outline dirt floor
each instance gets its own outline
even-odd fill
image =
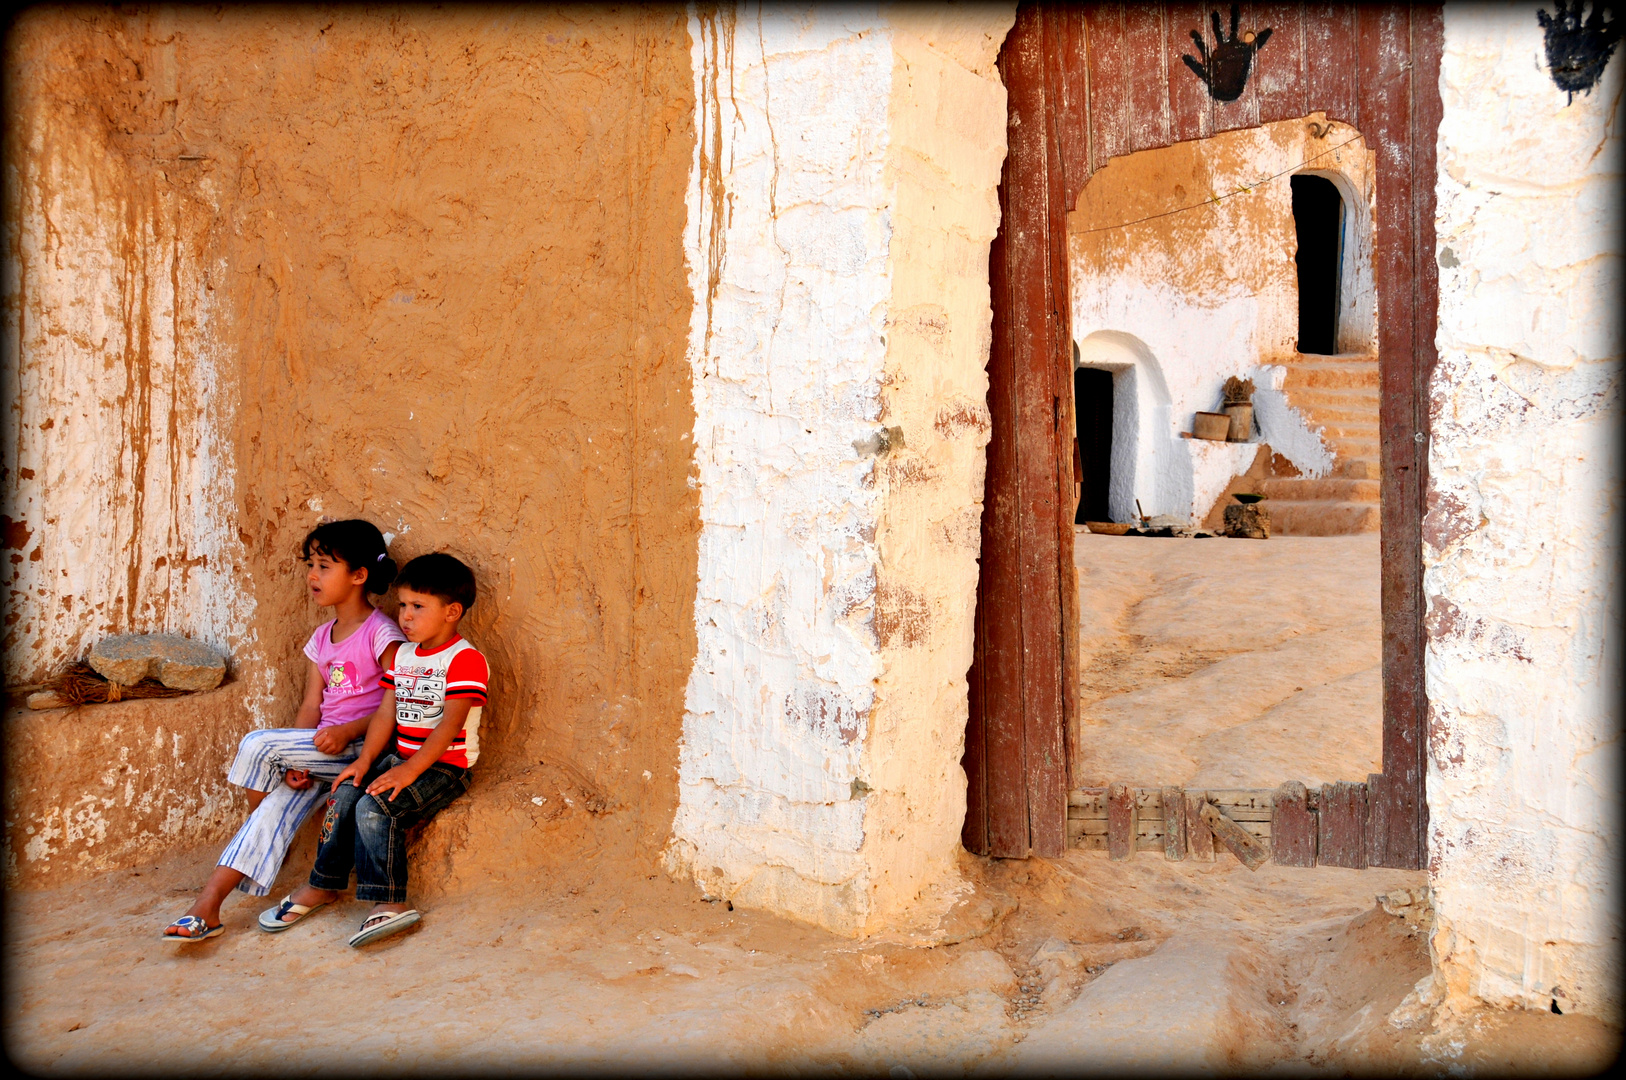
[[[1379,537],[1376,533],[1335,537],[1278,537],[1266,540],[1118,537],[1080,532],[1075,545],[1081,612],[1080,724],[1075,784],[1093,786],[1119,781],[1145,786],[1272,788],[1289,779],[1313,785],[1338,780],[1360,781],[1381,770],[1381,647]]]
[[[625,815],[571,796],[568,784],[539,772],[525,783],[491,783],[482,799],[547,808],[503,834],[482,825],[448,872],[425,867],[419,927],[360,952],[345,947],[366,906],[345,900],[280,935],[258,932],[253,919],[270,900],[229,901],[222,938],[184,947],[158,940],[212,867],[212,847],[74,886],[9,894],[5,928],[5,1049],[25,1070],[55,1074],[275,1072],[284,1075],[529,1068],[904,1076],[1069,1075],[1082,1072],[1583,1074],[1602,1070],[1618,1051],[1620,1034],[1586,1017],[1497,1012],[1443,1018],[1421,1004],[1415,989],[1429,971],[1424,915],[1377,901],[1424,885],[1420,871],[1263,868],[1252,873],[1226,854],[1214,863],[1173,863],[1147,853],[1124,865],[1082,850],[1057,860],[999,861],[962,857],[968,892],[941,925],[859,942],[705,899],[633,854]],[[1088,598],[1093,768],[1151,783],[1254,783],[1364,776],[1375,767],[1376,653],[1376,602],[1360,586],[1377,578],[1372,538],[1279,542],[1088,539],[1078,545]],[[291,889],[308,866],[312,838],[305,834],[271,899]],[[1248,697],[1237,709],[1212,704],[1230,691]]]

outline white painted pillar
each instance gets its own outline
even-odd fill
[[[965,793],[960,763],[966,714],[987,419],[985,370],[989,344],[988,246],[998,226],[997,183],[1005,149],[1005,93],[992,64],[1014,14],[1008,5],[943,15],[911,9],[743,7],[691,18],[699,135],[689,202],[696,480],[701,492],[697,656],[688,687],[679,795],[667,864],[712,894],[855,934],[940,910],[951,898]]]
[[[1430,490],[1424,527],[1428,633],[1430,863],[1439,925],[1432,942],[1446,999],[1589,1013],[1619,1024],[1621,595],[1620,564],[1621,114],[1624,57],[1615,55],[1598,86],[1572,100],[1549,79],[1536,4],[1446,6],[1439,161],[1436,257],[1440,266],[1439,359],[1431,390]]]

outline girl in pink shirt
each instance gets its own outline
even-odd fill
[[[228,846],[194,905],[163,932],[166,940],[184,942],[205,940],[223,933],[220,907],[233,888],[258,897],[268,894],[299,826],[325,796],[329,782],[357,757],[369,722],[385,693],[380,678],[391,665],[404,636],[392,618],[372,606],[368,596],[384,593],[396,575],[396,564],[387,556],[384,536],[369,521],[351,520],[321,524],[306,537],[301,551],[308,568],[306,581],[316,605],[333,608],[336,617],[317,628],[303,649],[308,661],[305,693],[292,728],[256,730],[245,736],[228,774],[228,782],[245,788],[252,813]],[[295,916],[288,925],[310,910],[285,900],[278,914]]]

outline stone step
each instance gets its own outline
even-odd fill
[[[1312,430],[1319,428],[1323,438],[1328,441],[1368,441],[1376,445],[1379,438],[1379,426],[1375,420],[1369,421],[1344,421],[1318,424],[1311,422]]]
[[[1316,479],[1299,477],[1265,479],[1258,482],[1258,490],[1268,498],[1273,507],[1280,501],[1321,501],[1363,503],[1377,503],[1380,497],[1380,480],[1342,477]]]
[[[1283,387],[1291,397],[1293,391],[1301,387],[1323,389],[1377,389],[1380,385],[1378,363],[1374,360],[1356,360],[1301,362],[1287,365]]]
[[[1370,387],[1318,387],[1304,386],[1285,390],[1291,404],[1299,409],[1326,408],[1369,410],[1372,416],[1377,416],[1381,400],[1380,390]]]
[[[1369,408],[1361,405],[1340,406],[1318,405],[1303,405],[1293,402],[1305,420],[1308,427],[1313,430],[1331,424],[1365,424],[1375,426],[1379,423],[1379,414],[1375,405]]]
[[[1365,460],[1378,463],[1381,459],[1380,443],[1375,437],[1367,439],[1353,438],[1336,438],[1323,435],[1324,440],[1339,460]]]
[[[1295,536],[1324,536],[1347,535],[1379,531],[1381,519],[1379,504],[1367,502],[1272,500],[1267,503],[1270,510],[1272,535]]]
[[[1334,475],[1345,478],[1381,480],[1381,466],[1379,460],[1374,458],[1350,457],[1338,459],[1335,463]]]

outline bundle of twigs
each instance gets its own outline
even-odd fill
[[[70,665],[47,684],[47,689],[56,694],[63,705],[75,706],[94,703],[102,703],[141,698],[165,698],[186,695],[189,691],[167,687],[149,676],[135,684],[126,686],[105,679],[86,663],[78,662]]]
[[[1227,378],[1223,390],[1223,399],[1225,404],[1236,404],[1249,403],[1255,390],[1255,386],[1251,378],[1238,378],[1234,376]]]

